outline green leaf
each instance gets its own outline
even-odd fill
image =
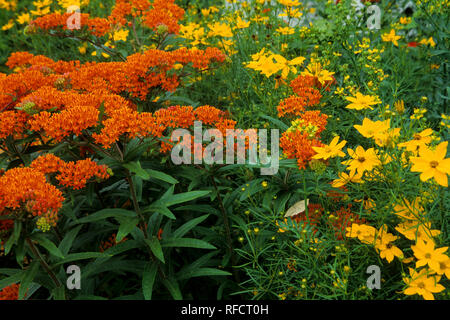
[[[161,246],[161,245],[158,239],[154,237],[155,238],[149,239],[145,239],[145,241],[149,246],[154,255],[161,261],[164,263],[165,263],[163,252]]]
[[[146,169],[146,170],[149,174],[151,178],[153,178],[167,182],[171,184],[175,184],[180,182],[171,176],[163,172],[155,170],[150,169]]]
[[[34,260],[24,274],[21,280],[18,294],[18,298],[19,300],[23,300],[25,295],[27,292],[39,269],[39,262],[36,260]]]
[[[0,281],[0,290],[1,290],[6,287],[19,282],[22,278],[24,272],[25,274],[25,271],[23,270],[19,270],[18,272],[8,277],[1,280]]]
[[[190,272],[186,272],[179,276],[177,279],[182,280],[195,277],[210,276],[228,276],[232,275],[231,273],[221,270],[213,268],[208,268],[204,267],[206,268],[198,268]]]
[[[119,242],[129,234],[136,226],[139,223],[139,219],[135,218],[131,219],[121,219],[119,228],[117,234],[116,238],[116,242]]]
[[[181,300],[183,299],[182,296],[179,286],[176,280],[172,278],[169,278],[162,280],[163,285],[166,287],[172,296],[174,300]]]
[[[144,180],[148,180],[150,177],[149,173],[141,167],[140,162],[139,161],[135,162],[130,162],[122,165],[124,167]]]
[[[175,220],[176,218],[174,214],[164,205],[158,200],[143,210],[143,213],[154,212],[156,212],[168,217],[169,218]]]
[[[187,247],[205,249],[216,249],[216,248],[207,242],[202,240],[190,238],[170,238],[168,239],[164,239],[161,243],[162,247]]]
[[[204,196],[210,193],[212,191],[208,190],[204,190],[206,191],[193,191],[182,193],[171,195],[166,198],[163,201],[161,198],[161,202],[167,207],[177,204],[190,201]]]
[[[11,235],[7,242],[6,242],[4,250],[6,256],[9,253],[13,245],[17,243],[18,239],[19,239],[22,228],[22,223],[16,220],[15,219],[14,224],[13,232]]]
[[[81,253],[77,253],[69,254],[62,260],[55,264],[53,265],[55,266],[66,263],[74,261],[89,259],[94,258],[110,257],[111,255],[103,253],[97,252],[83,252]]]
[[[152,296],[154,282],[156,277],[158,267],[157,264],[147,263],[144,270],[142,281],[142,289],[145,301],[146,300],[151,300]]]
[[[123,209],[119,208],[110,208],[106,209],[103,209],[80,219],[76,222],[77,224],[84,223],[88,223],[96,221],[104,220],[108,218],[113,217],[118,218],[116,217],[132,218],[137,216],[136,212]]]
[[[278,119],[276,119],[267,115],[261,114],[259,116],[269,121],[278,126],[278,128],[284,131],[285,131],[290,127]]]
[[[63,259],[64,259],[64,255],[56,245],[42,234],[32,234],[30,237],[31,239],[36,241],[43,247],[51,254],[56,257]]]
[[[65,236],[60,243],[59,248],[58,246],[59,249],[62,253],[64,255],[68,254],[75,238],[82,227],[81,225],[73,229],[68,232]]]
[[[176,230],[173,233],[173,237],[176,238],[180,238],[182,237],[193,228],[197,225],[205,220],[209,215],[209,214],[196,218],[191,220],[187,222],[181,226]]]
[[[52,291],[53,298],[56,300],[65,300],[65,287],[63,286],[59,286],[61,287],[55,287]]]

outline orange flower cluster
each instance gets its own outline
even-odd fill
[[[14,225],[14,221],[12,220],[0,220],[0,235],[2,231],[7,231],[11,229]]]
[[[9,104],[9,109],[13,108],[12,102],[23,96],[44,86],[56,87],[58,89],[67,89],[92,91],[97,90],[108,90],[114,93],[127,93],[137,98],[145,100],[150,88],[161,86],[164,90],[173,91],[179,86],[179,79],[176,73],[169,76],[169,71],[173,70],[175,64],[187,65],[192,62],[192,67],[201,70],[205,69],[213,62],[223,62],[226,57],[219,49],[210,47],[204,50],[182,48],[168,52],[155,49],[151,49],[143,53],[138,53],[128,56],[126,61],[122,62],[87,63],[83,65],[76,61],[60,63],[43,56],[34,56],[28,53],[14,53],[7,61],[7,66],[19,72],[0,79],[0,108]]]
[[[184,15],[184,10],[175,4],[175,0],[154,0],[152,10],[148,11],[143,14],[143,23],[148,27],[155,30],[161,25],[165,25],[168,29],[168,32],[178,34],[180,27],[177,22],[182,19]]]
[[[347,207],[343,206],[338,210],[333,213],[333,216],[330,216],[328,221],[330,226],[335,230],[335,235],[338,240],[343,240],[345,236],[346,232],[346,228],[351,226],[354,223],[358,224],[362,224],[366,222],[364,218],[359,218],[359,216],[351,211],[352,204],[348,204]]]
[[[12,135],[17,138],[22,133],[25,127],[25,123],[28,118],[26,114],[22,112],[10,111],[6,111],[1,113],[0,124],[0,139],[5,139],[7,136]]]
[[[313,139],[311,140],[306,132],[294,131],[289,132],[284,132],[280,140],[280,146],[283,150],[284,154],[290,159],[297,159],[297,164],[300,169],[304,169],[307,163],[316,153],[311,147],[322,147],[323,145],[319,140]]]
[[[283,133],[280,141],[280,145],[288,159],[297,159],[298,169],[305,169],[306,165],[316,153],[312,147],[319,147],[323,146],[320,140],[320,134],[326,127],[328,116],[317,110],[306,110],[306,107],[311,107],[319,104],[322,96],[319,90],[317,77],[306,75],[301,75],[291,81],[290,85],[294,92],[297,96],[293,95],[281,101],[277,108],[279,117],[288,116],[295,116],[300,117],[292,122],[292,126],[287,131]]]
[[[317,226],[320,222],[324,209],[320,204],[309,203],[308,206],[308,218],[305,211],[291,217],[291,219],[299,223],[310,226],[312,229],[314,234],[318,231]]]
[[[37,29],[45,30],[49,30],[61,28],[63,30],[68,30],[67,21],[72,17],[73,13],[52,13],[40,17],[30,22],[30,27],[29,31],[32,32]],[[103,18],[96,18],[98,17],[91,18],[89,14],[85,13],[80,13],[80,28],[86,27],[89,32],[98,37],[103,36],[109,32],[111,28],[110,24],[108,20]]]
[[[277,108],[278,112],[278,116],[281,117],[288,115],[290,116],[294,115],[299,116],[304,112],[306,107],[311,107],[319,104],[322,97],[319,90],[314,87],[316,84],[316,78],[311,76],[305,75],[307,76],[299,76],[291,81],[290,85],[294,92],[298,95],[296,96],[293,95],[281,101]]]
[[[315,110],[313,111],[307,111],[298,119],[292,122],[292,126],[287,131],[283,133],[280,142],[280,146],[283,150],[284,154],[290,159],[297,159],[297,162],[299,169],[305,169],[306,165],[316,153],[312,147],[323,147],[323,143],[319,139],[320,134],[325,128],[327,121],[327,115],[319,113],[320,111]]]
[[[179,28],[178,21],[182,19],[184,15],[184,10],[175,4],[175,0],[154,0],[152,4],[147,0],[117,0],[115,5],[112,10],[110,16],[106,18],[90,17],[90,15],[85,13],[80,13],[80,28],[88,30],[92,34],[98,37],[103,36],[120,26],[127,26],[132,24],[131,19],[138,17],[142,17],[143,25],[156,31],[160,25],[166,26],[169,33],[179,33]],[[30,32],[38,29],[47,31],[57,29],[68,30],[67,22],[74,13],[51,13],[38,18],[30,22]]]
[[[0,291],[0,300],[18,300],[19,287],[21,287],[17,284],[13,284],[11,285],[6,287],[1,290]]]
[[[123,93],[145,100],[151,88],[161,86],[167,90],[174,90],[178,85],[178,75],[167,75],[176,63],[187,64],[192,63],[194,68],[205,69],[212,61],[224,61],[225,55],[216,48],[208,48],[204,50],[182,48],[171,52],[153,50],[129,56],[127,62],[89,63],[82,65],[77,61],[64,63],[56,62],[44,56],[35,56],[29,53],[14,53],[6,64],[17,72],[0,78],[0,108],[3,112],[0,121],[0,140],[12,135],[18,136],[27,130],[39,131],[47,138],[52,138],[58,141],[69,135],[80,135],[84,130],[98,125],[101,104],[104,108],[103,128],[100,134],[93,135],[96,142],[108,147],[118,139],[121,134],[129,133],[131,137],[153,135],[159,137],[168,125],[164,120],[164,116],[160,119],[149,114],[136,112],[136,106],[128,100],[118,95]],[[197,114],[205,114],[202,119],[211,122],[218,115],[207,110],[203,113],[200,108]],[[217,123],[221,128],[230,127],[230,120]],[[189,117],[183,118],[179,117],[177,124],[183,126],[183,121],[189,124]]]
[[[128,240],[128,238],[123,238],[120,242],[116,242],[116,238],[117,234],[115,233],[114,233],[106,240],[101,242],[99,247],[99,251],[102,252],[103,252],[112,247],[120,243],[122,243]]]
[[[8,214],[13,211],[21,209],[30,213],[34,216],[40,216],[50,211],[58,211],[62,206],[64,199],[60,190],[48,183],[44,174],[38,170],[31,168],[15,168],[7,171],[4,175],[0,177],[0,215]]]
[[[224,134],[226,134],[226,129],[234,129],[236,122],[233,120],[227,118],[227,113],[211,106],[206,105],[198,107],[194,110],[192,106],[173,106],[166,109],[160,109],[153,114],[157,118],[157,122],[164,126],[166,128],[189,128],[193,126],[195,121],[201,121],[203,125],[209,125],[216,128]],[[161,152],[166,152],[172,150],[172,144],[162,142],[161,147]],[[193,136],[192,138],[191,145],[193,148],[198,147],[193,141]],[[200,150],[194,151],[200,154]]]
[[[44,130],[47,136],[53,138],[59,142],[65,137],[72,134],[81,135],[83,130],[96,125],[98,120],[99,112],[97,108],[90,106],[74,106],[74,107],[66,109],[58,113],[51,113],[44,111],[36,115],[28,122],[31,130],[36,131]]]
[[[74,189],[79,189],[84,188],[89,179],[95,176],[100,179],[105,179],[109,178],[109,174],[107,172],[107,167],[104,165],[99,165],[91,159],[86,159],[73,162],[64,162],[63,160],[52,154],[47,154],[37,158],[31,163],[30,167],[39,171],[45,174],[57,173],[56,178],[60,184],[66,187],[71,187]]]

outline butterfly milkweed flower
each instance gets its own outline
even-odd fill
[[[11,285],[6,287],[1,290],[0,291],[0,300],[18,300],[19,285],[17,284],[13,284]]]
[[[45,174],[33,168],[15,168],[7,171],[4,175],[0,177],[0,215],[11,210],[19,210],[24,205],[27,211],[34,216],[40,216],[49,212],[58,212],[62,206],[64,199],[62,192],[52,185],[47,182]]]
[[[402,37],[400,36],[395,34],[395,30],[394,29],[390,29],[392,30],[388,33],[386,33],[381,36],[383,41],[386,42],[391,42],[396,46],[398,46],[398,40]]]
[[[330,158],[333,158],[337,156],[342,157],[346,155],[340,150],[345,146],[346,142],[346,140],[344,140],[338,143],[339,137],[340,136],[336,136],[331,142],[329,145],[326,145],[322,147],[314,147],[313,145],[312,149],[318,153],[311,158],[314,159],[322,159],[326,160]]]
[[[348,109],[352,109],[357,110],[368,109],[373,110],[372,106],[381,103],[381,102],[378,97],[379,96],[373,95],[375,96],[369,95],[364,95],[359,92],[357,92],[355,97],[346,97],[345,99],[351,103],[345,107]]]
[[[445,158],[447,152],[448,140],[439,144],[434,151],[428,148],[421,148],[419,151],[419,157],[412,157],[410,160],[412,164],[411,171],[414,172],[421,172],[420,179],[425,182],[431,178],[434,178],[437,183],[442,186],[447,187],[448,185],[448,181],[447,174],[450,174],[450,158]]]
[[[403,278],[403,281],[409,286],[402,292],[406,295],[411,295],[418,294],[422,296],[426,300],[434,300],[433,293],[438,293],[446,289],[445,287],[438,283],[441,277],[442,276],[428,276],[426,269],[423,269],[419,272],[409,267],[410,274],[410,278]]]

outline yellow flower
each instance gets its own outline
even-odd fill
[[[113,35],[113,40],[116,41],[126,41],[127,39],[128,33],[129,35],[129,30],[121,29],[122,30],[115,31]]]
[[[437,293],[445,290],[445,287],[438,283],[441,277],[439,276],[434,276],[428,277],[426,269],[423,269],[419,272],[418,272],[411,268],[409,268],[411,278],[403,278],[403,281],[409,286],[403,291],[405,295],[411,295],[418,294],[422,296],[426,300],[434,300],[433,293]]]
[[[430,39],[425,39],[425,38],[420,41],[419,43],[425,45],[430,45],[431,47],[435,47],[436,44],[435,43],[432,37],[428,38]]]
[[[400,17],[400,23],[405,25],[411,23],[412,20],[411,17]]]
[[[420,205],[420,199],[418,196],[412,203],[407,199],[403,199],[403,200],[402,204],[399,204],[395,205],[394,209],[394,213],[400,217],[407,220],[419,220],[423,215],[424,208]]]
[[[293,28],[289,27],[280,27],[275,30],[281,34],[285,35],[289,35],[295,33],[295,30]]]
[[[208,25],[210,31],[208,34],[209,37],[213,36],[228,37],[232,37],[233,35],[231,28],[226,24],[224,23],[217,22],[212,25]]]
[[[373,243],[375,238],[376,230],[374,227],[363,224],[357,224],[353,223],[351,227],[346,228],[347,232],[346,236],[352,238],[357,238],[362,242],[368,244],[369,244]]]
[[[319,82],[323,85],[326,81],[332,81],[333,79],[332,74],[333,76],[334,72],[331,72],[325,69],[322,69],[322,65],[320,63],[316,62],[312,62],[307,66],[306,70],[301,73],[302,76],[309,75],[317,78]]]
[[[294,59],[289,61],[280,55],[276,54],[275,54],[270,57],[271,58],[275,59],[277,67],[282,71],[281,76],[284,79],[286,79],[289,73],[290,72],[295,73],[293,74],[297,73],[297,68],[296,70],[295,65],[300,65],[304,62],[305,58],[303,57],[298,57]]]
[[[354,151],[348,147],[347,152],[353,159],[347,160],[341,163],[350,167],[347,169],[351,171],[357,170],[361,174],[366,171],[371,171],[373,168],[381,163],[376,154],[374,149],[370,148],[365,151],[363,147],[359,146]]]
[[[368,118],[364,118],[362,124],[363,125],[354,125],[354,126],[358,131],[360,134],[367,138],[372,138],[376,136],[377,134],[385,132],[390,128],[390,119],[383,121],[372,121],[372,120]]]
[[[352,103],[348,105],[345,107],[349,109],[360,110],[365,109],[369,108],[369,109],[373,110],[372,105],[375,105],[380,103],[381,102],[377,96],[368,95],[364,95],[359,92],[357,92],[355,97],[346,97],[346,100],[351,102]]]
[[[449,278],[450,280],[450,258],[445,261],[439,262],[439,269],[435,272],[440,275],[445,274],[448,280]]]
[[[344,140],[339,143],[338,144],[339,136],[335,136],[337,137],[334,137],[330,144],[323,147],[312,147],[314,151],[318,153],[311,158],[316,159],[322,159],[326,160],[329,158],[333,158],[337,156],[338,156],[342,157],[346,155],[341,150],[345,145],[346,144],[346,140]]]
[[[295,6],[299,6],[300,4],[301,3],[297,0],[278,0],[279,3],[285,6],[290,7]]]
[[[266,181],[264,181],[260,184],[265,188],[268,186],[268,182]]]
[[[30,13],[35,16],[41,16],[46,15],[50,13],[50,7],[47,7],[43,8],[39,8],[36,10],[30,10]]]
[[[79,47],[78,48],[78,49],[81,55],[82,53],[82,55],[86,54],[86,47],[85,46],[81,46]]]
[[[419,151],[421,147],[424,147],[431,142],[431,135],[433,134],[433,130],[429,128],[426,129],[419,133],[414,134],[413,139],[409,141],[401,143],[398,144],[399,147],[406,147],[406,150],[409,151],[415,152]]]
[[[412,245],[411,248],[413,250],[414,254],[417,259],[416,264],[416,268],[428,265],[432,270],[437,271],[440,269],[439,263],[446,261],[450,258],[443,253],[447,251],[448,247],[444,247],[435,249],[435,243],[432,241],[425,241],[422,239],[418,239],[416,245]]]
[[[379,251],[380,257],[387,260],[389,263],[393,261],[394,257],[399,257],[399,258],[403,257],[403,252],[397,247],[390,242],[395,241],[398,237],[392,234],[387,232],[387,227],[385,224],[379,231],[376,238],[375,245],[375,249]]]
[[[381,36],[383,41],[386,42],[392,42],[395,46],[399,46],[398,45],[397,39],[398,40],[402,37],[395,34],[395,30],[393,29],[391,29],[390,33],[386,33]]]
[[[404,101],[403,100],[399,100],[394,103],[394,107],[395,109],[399,114],[403,114],[405,110],[404,103]]]
[[[332,187],[337,188],[338,188],[347,184],[348,182],[361,183],[361,174],[356,172],[356,169],[348,174],[344,172],[340,173],[338,179],[333,180],[332,185]]]
[[[236,20],[236,27],[234,28],[239,29],[243,29],[249,27],[250,23],[250,22],[245,21],[240,17],[239,16]]]
[[[23,24],[27,23],[31,21],[31,17],[29,13],[24,13],[20,15],[19,15],[16,20],[19,24]]]
[[[437,183],[442,186],[447,187],[448,183],[447,174],[450,174],[450,158],[445,158],[447,151],[448,140],[439,144],[434,151],[427,148],[421,148],[419,152],[419,157],[413,157],[409,160],[412,162],[411,172],[421,172],[420,177],[421,181],[426,181],[430,179],[430,178],[434,178]]]
[[[3,26],[2,26],[1,30],[5,31],[11,29],[14,25],[14,20],[12,19],[10,20],[9,20],[7,24]]]
[[[433,241],[433,237],[434,237],[440,234],[440,230],[431,230],[431,223],[429,222],[423,223],[419,223],[413,220],[409,220],[399,224],[395,229],[407,238],[407,239],[416,241],[420,239],[428,241]]]
[[[0,0],[0,8],[1,8],[5,9],[9,11],[15,11],[17,5],[17,1],[13,0],[12,1],[8,0]]]

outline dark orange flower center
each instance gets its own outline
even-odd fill
[[[423,256],[427,259],[430,259],[431,258],[431,254],[429,253],[427,253]]]
[[[432,161],[431,160],[430,165],[432,168],[435,168],[440,164],[436,161]]]
[[[417,285],[418,288],[423,289],[425,288],[425,286],[424,282],[419,282]]]
[[[362,163],[366,161],[365,157],[360,157],[359,156],[358,161]]]

